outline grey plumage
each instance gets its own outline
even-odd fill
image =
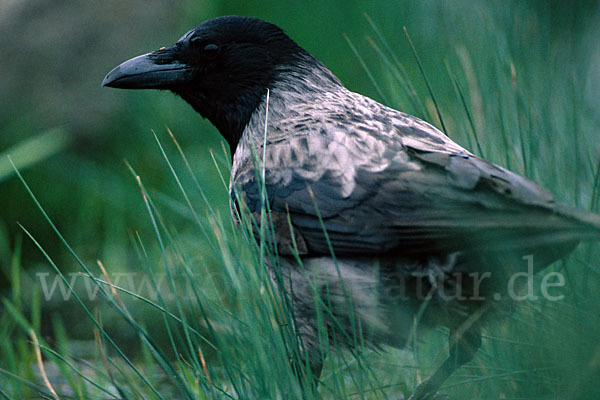
[[[265,186],[275,232],[269,238],[281,256],[279,266],[271,266],[273,275],[282,274],[284,288],[292,300],[299,335],[314,373],[318,376],[321,364],[314,294],[326,295],[332,311],[323,317],[329,330],[341,330],[348,346],[356,346],[356,321],[366,344],[405,346],[415,317],[426,299],[428,304],[420,322],[423,327],[447,326],[451,331],[450,357],[432,377],[419,386],[414,398],[429,399],[455,368],[471,359],[481,342],[480,329],[483,320],[498,314],[489,311],[503,303],[493,301],[493,294],[504,294],[509,276],[528,267],[521,257],[532,255],[536,272],[568,253],[581,241],[600,238],[600,217],[555,203],[550,193],[531,181],[473,155],[426,122],[387,107],[349,90],[321,63],[287,37],[278,27],[253,18],[223,17],[201,24],[182,37],[175,46],[127,61],[107,75],[103,84],[114,87],[170,89],[190,103],[198,113],[211,120],[229,142],[234,157],[231,178],[232,206],[242,200],[252,216],[260,213],[262,203],[255,155],[264,155]],[[487,275],[485,280],[474,282],[470,274]],[[301,268],[295,256],[301,256]]]
[[[442,252],[459,250],[453,238],[463,241],[469,238],[469,251],[476,246],[507,247],[514,236],[518,243],[523,243],[516,231],[538,229],[538,233],[551,243],[553,238],[545,236],[552,230],[570,232],[577,241],[586,229],[594,236],[600,225],[596,216],[589,215],[587,223],[558,214],[551,194],[532,182],[505,169],[480,159],[456,144],[434,127],[416,118],[389,108],[336,84],[324,86],[320,76],[330,73],[322,64],[315,64],[311,70],[306,66],[302,71],[314,81],[285,76],[271,88],[266,144],[265,179],[271,210],[276,213],[289,213],[294,227],[302,235],[296,239],[308,244],[307,255],[330,254],[317,213],[321,216],[336,255],[395,252],[431,254],[435,250]],[[266,107],[264,100],[254,112],[242,135],[233,159],[232,182],[245,196],[245,200],[251,211],[260,211],[260,191],[250,147],[258,154],[262,154]],[[507,239],[499,242],[480,240],[482,234],[503,235]]]

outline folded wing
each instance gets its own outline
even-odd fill
[[[321,123],[307,126],[290,121],[288,125],[279,122],[279,133],[268,137],[265,182],[271,210],[277,219],[276,235],[280,246],[289,246],[290,231],[297,238],[300,253],[308,255],[328,255],[332,249],[337,256],[397,254],[420,256],[453,252],[473,253],[492,251],[527,251],[550,248],[556,244],[574,244],[587,237],[598,236],[600,221],[595,215],[572,211],[565,206],[555,205],[551,194],[532,181],[475,156],[453,142],[432,126],[411,116],[383,107],[381,112],[364,117],[354,115],[352,127],[335,121],[349,119],[348,115],[324,116]],[[247,171],[236,176],[235,183],[244,195],[250,211],[260,211],[260,193],[255,173]]]

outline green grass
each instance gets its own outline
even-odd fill
[[[139,122],[138,131],[154,154],[127,154],[130,176],[99,175],[118,186],[107,195],[138,211],[145,226],[130,225],[128,237],[110,235],[120,227],[107,228],[106,243],[132,250],[125,253],[108,246],[97,256],[90,255],[89,246],[101,247],[104,242],[76,248],[63,230],[89,229],[89,219],[76,217],[73,228],[64,221],[55,228],[53,208],[36,217],[37,224],[26,224],[10,249],[10,266],[3,271],[10,283],[10,292],[3,298],[0,316],[0,398],[53,398],[52,389],[62,396],[76,398],[253,399],[258,398],[391,399],[410,394],[417,382],[433,371],[446,355],[446,332],[432,332],[415,341],[414,352],[386,349],[355,354],[330,349],[317,395],[298,385],[288,359],[298,356],[289,308],[265,272],[264,261],[273,257],[267,244],[252,241],[250,221],[242,219],[244,230],[235,229],[225,202],[228,177],[228,156],[215,142],[201,170],[193,157],[199,145],[188,140],[180,146],[162,127],[164,121],[155,121],[157,135],[145,135],[145,123]],[[354,22],[365,27],[366,37],[348,32],[347,60],[356,54],[367,71],[362,78],[378,86],[372,94],[393,107],[424,118],[444,129],[448,136],[477,154],[536,180],[554,192],[558,200],[598,212],[600,194],[597,103],[585,96],[590,47],[579,31],[557,23],[561,15],[517,2],[441,5],[425,2],[421,5],[406,5],[416,23],[405,23],[413,43],[408,44],[401,25],[384,30],[376,15]],[[456,372],[442,390],[457,399],[599,399],[600,353],[599,244],[585,244],[565,260],[548,268],[565,275],[564,300],[519,302],[514,313],[485,332],[484,343],[475,360]],[[50,272],[49,283],[57,276],[65,285],[72,282],[81,302],[46,301],[37,272]],[[55,261],[54,250],[37,237],[41,226],[49,226],[75,262]],[[23,248],[33,241],[44,258],[35,266],[23,265]],[[52,390],[43,383],[31,331],[35,333]],[[81,275],[75,278],[62,264],[76,264]],[[85,300],[90,289],[99,293],[94,301]],[[170,102],[153,106],[165,114]],[[40,149],[29,154],[50,154],[55,150]],[[99,257],[109,276],[104,275],[95,258]],[[119,272],[135,273],[131,282]],[[152,119],[147,110],[138,117]],[[154,179],[155,170],[160,170],[161,179]],[[14,173],[3,167],[0,174]]]

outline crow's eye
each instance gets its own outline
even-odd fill
[[[216,44],[212,43],[209,43],[204,46],[202,51],[204,56],[208,58],[213,58],[217,56],[220,52],[220,47]]]
[[[207,42],[200,37],[196,36],[189,40],[191,46],[201,51],[203,56],[209,59],[214,58],[220,53],[220,48],[219,44]]]

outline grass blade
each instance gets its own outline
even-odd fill
[[[433,90],[423,66],[421,61],[409,35],[406,27],[403,27],[405,34],[411,49],[416,60],[419,68],[422,74],[424,79],[430,95],[434,104],[441,126],[443,132],[447,135],[447,130],[445,125],[443,119],[436,97]]]

